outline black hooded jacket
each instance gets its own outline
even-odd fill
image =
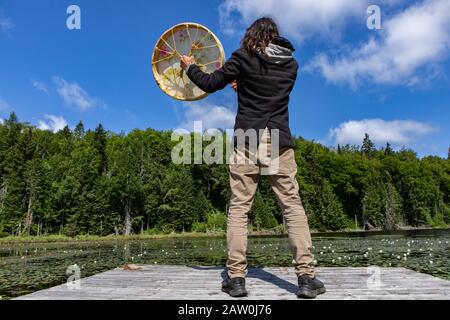
[[[238,88],[238,110],[236,120],[235,129],[279,129],[280,143],[280,148],[294,148],[294,143],[289,126],[289,97],[297,78],[298,64],[292,54],[295,50],[291,43],[284,38],[278,37],[271,44],[264,54],[258,54],[252,57],[246,50],[242,48],[233,53],[231,58],[226,62],[222,68],[211,74],[203,73],[197,65],[191,65],[186,73],[191,81],[204,91],[210,93],[223,89],[232,81],[237,80]]]

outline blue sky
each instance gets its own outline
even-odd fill
[[[359,143],[367,131],[379,146],[389,141],[398,148],[404,145],[413,149],[421,156],[434,155],[446,157],[450,143],[450,82],[448,76],[450,69],[450,2],[446,0],[409,1],[405,0],[381,0],[369,2],[381,8],[382,30],[369,30],[366,26],[368,1],[362,0],[327,0],[321,1],[299,0],[201,0],[161,2],[141,0],[71,0],[0,0],[0,118],[6,118],[11,111],[16,112],[20,120],[27,121],[44,129],[57,130],[66,123],[73,128],[81,119],[86,127],[93,128],[99,123],[116,132],[128,132],[136,128],[173,129],[191,126],[194,120],[203,120],[205,127],[232,128],[237,96],[229,89],[196,103],[178,102],[164,95],[156,85],[151,74],[151,54],[156,41],[166,29],[181,22],[192,21],[206,25],[221,39],[228,57],[237,48],[246,26],[254,19],[264,15],[271,15],[279,22],[282,33],[297,46],[296,56],[303,68],[291,98],[290,119],[293,134],[329,145]],[[66,8],[74,3],[81,8],[81,30],[68,30],[66,26]]]

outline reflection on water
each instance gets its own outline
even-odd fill
[[[226,240],[221,238],[175,239],[128,241],[21,244],[0,244],[0,296],[7,299],[64,283],[67,278],[66,271],[69,266],[76,264],[81,268],[82,277],[90,276],[128,263],[141,264],[191,265],[212,266],[223,266],[226,262]],[[405,267],[450,280],[450,230],[433,230],[431,231],[411,231],[389,234],[343,234],[337,235],[322,234],[314,238],[314,249],[318,267],[332,266],[349,267],[377,265],[383,267]],[[286,237],[259,237],[250,239],[248,257],[250,265],[255,267],[268,266],[291,266],[292,261]]]

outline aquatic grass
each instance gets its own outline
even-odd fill
[[[86,277],[131,263],[136,264],[222,266],[226,264],[226,242],[224,236],[218,237],[190,237],[130,239],[116,238],[98,240],[39,242],[0,242],[0,296],[6,299],[64,283],[68,277],[66,273],[67,267],[76,264],[80,267],[82,277]],[[403,235],[380,235],[364,237],[347,236],[343,237],[314,237],[313,242],[317,267],[360,267],[376,265],[383,267],[404,267],[450,280],[450,231],[433,234],[407,236]],[[275,266],[292,266],[292,258],[290,254],[287,238],[283,237],[253,237],[249,239],[248,259],[250,266],[256,267]]]
[[[150,235],[144,234],[131,235],[127,236],[123,235],[98,236],[90,235],[85,235],[74,237],[70,237],[63,235],[33,236],[12,236],[0,238],[0,244],[5,243],[54,243],[60,242],[64,243],[71,242],[98,242],[121,241],[146,240],[161,239],[193,238],[206,238],[225,237],[225,232],[203,233],[194,233],[181,233],[159,234]]]

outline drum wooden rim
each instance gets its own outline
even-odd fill
[[[188,27],[202,29],[212,36],[212,37],[217,44],[219,51],[220,56],[219,61],[223,67],[225,60],[225,52],[222,44],[216,35],[208,28],[198,23],[189,22],[185,22],[176,25],[168,29],[160,36],[155,45],[153,50],[152,57],[152,69],[153,77],[157,84],[160,89],[168,96],[177,100],[184,101],[197,101],[202,99],[208,96],[208,94],[204,92],[201,95],[194,98],[188,98],[179,96],[175,96],[169,93],[166,88],[162,84],[159,78],[160,74],[157,69],[157,64],[155,61],[157,54],[157,50],[156,50],[163,41],[164,37],[170,34],[172,35],[181,29],[185,29]]]

